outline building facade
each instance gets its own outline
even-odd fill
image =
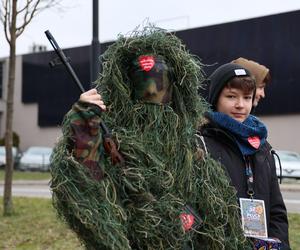
[[[180,31],[175,34],[184,41],[188,50],[199,57],[204,65],[204,70],[207,76],[218,66],[241,56],[258,62],[267,66],[271,71],[272,80],[266,90],[266,98],[260,104],[257,110],[257,114],[267,126],[269,131],[269,140],[275,149],[288,150],[300,152],[300,136],[297,130],[300,126],[300,87],[298,76],[300,61],[300,35],[297,29],[300,18],[300,10],[292,12],[228,23]],[[51,70],[48,63],[55,57],[55,52],[38,52],[17,57],[14,105],[14,130],[20,137],[20,149],[25,150],[30,146],[53,146],[61,133],[60,127],[64,114],[70,109],[72,104],[78,99],[80,92],[62,65]],[[86,89],[91,88],[90,77],[90,60],[91,50],[90,45],[64,50],[66,55],[70,57],[72,66]],[[5,130],[5,110],[6,88],[8,77],[8,59],[4,58],[0,60],[0,136],[3,137]],[[101,44],[102,53],[110,43]],[[205,90],[201,94],[205,95]]]

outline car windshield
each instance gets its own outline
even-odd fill
[[[43,154],[51,154],[52,152],[52,148],[44,147],[30,147],[27,151],[28,154],[40,155]]]
[[[279,156],[282,161],[300,161],[300,155],[298,153],[294,152],[283,151],[279,151],[277,152]]]

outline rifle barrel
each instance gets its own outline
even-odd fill
[[[48,39],[58,56],[61,61],[65,66],[68,72],[71,76],[74,81],[77,85],[82,93],[86,91],[85,90],[70,64],[67,58],[64,53],[58,45],[54,38],[48,29],[45,33]],[[109,146],[108,152],[111,156],[111,157],[113,164],[119,163],[124,164],[124,160],[123,158],[116,148],[116,144],[115,143],[112,139],[112,135],[110,131],[103,121],[100,121],[100,126],[103,132],[103,136],[105,137],[106,141],[109,141],[110,148]]]
[[[82,93],[86,91],[85,90],[84,88],[74,71],[67,59],[67,58],[64,53],[61,49],[52,35],[48,29],[45,33],[50,43],[59,57],[61,61],[65,66],[68,72],[71,76],[73,80],[77,85]]]

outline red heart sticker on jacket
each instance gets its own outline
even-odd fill
[[[152,69],[155,63],[154,57],[152,56],[140,56],[138,60],[139,60],[139,64],[140,66],[143,70],[148,72],[149,71]]]
[[[193,224],[194,224],[195,217],[191,214],[184,213],[180,214],[180,217],[184,230],[187,231],[191,229]]]
[[[256,149],[258,149],[260,145],[260,138],[258,136],[254,136],[252,137],[248,137],[248,141],[250,145]]]

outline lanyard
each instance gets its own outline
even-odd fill
[[[251,167],[250,160],[248,157],[245,157],[246,168],[245,168],[247,180],[247,193],[252,200],[254,196],[254,179],[253,172]]]

